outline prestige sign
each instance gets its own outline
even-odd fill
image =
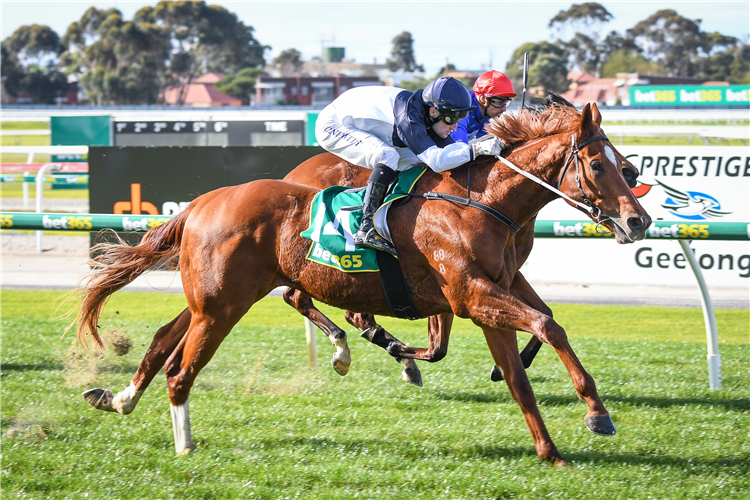
[[[746,106],[750,104],[750,86],[746,85],[712,86],[694,85],[673,85],[669,86],[633,86],[629,88],[630,98],[630,105],[648,106],[653,105],[665,106],[684,105],[729,105]]]
[[[640,172],[637,186],[632,190],[653,220],[646,239],[632,244],[619,245],[609,238],[609,233],[589,222],[566,224],[565,221],[582,221],[585,215],[558,199],[543,209],[537,218],[537,229],[547,225],[553,239],[537,239],[523,273],[528,279],[566,283],[695,286],[695,279],[690,270],[684,268],[679,244],[673,238],[689,240],[709,286],[750,288],[750,242],[741,238],[731,238],[739,241],[709,241],[714,234],[727,227],[750,223],[750,148],[734,146],[618,146],[618,150],[630,160]],[[563,239],[571,236],[592,236],[584,239]],[[600,272],[603,265],[608,272]],[[598,265],[590,265],[593,259]]]

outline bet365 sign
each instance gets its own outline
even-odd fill
[[[750,85],[711,86],[695,85],[684,85],[656,86],[650,85],[648,86],[633,86],[629,88],[631,106],[647,106],[651,105],[664,106],[683,105],[687,106],[706,105],[740,105],[747,106],[750,102]]]

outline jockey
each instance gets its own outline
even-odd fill
[[[373,215],[383,202],[388,186],[396,178],[396,172],[406,170],[422,162],[436,172],[450,170],[472,160],[478,155],[499,155],[504,145],[498,138],[471,145],[455,142],[450,135],[456,128],[458,122],[474,109],[469,91],[456,78],[442,77],[429,83],[425,89],[414,92],[394,87],[370,86],[352,88],[341,95],[321,111],[317,119],[315,132],[318,143],[326,150],[353,164],[373,170],[367,185],[364,199],[362,224],[354,239],[355,246],[375,248],[398,256],[393,244],[378,233],[373,224]]]
[[[486,135],[484,128],[485,124],[491,119],[499,116],[506,111],[506,106],[510,103],[511,99],[517,95],[514,91],[512,83],[506,75],[498,71],[493,70],[483,73],[476,81],[473,87],[472,104],[475,108],[468,116],[459,122],[456,130],[452,134],[452,138],[457,142],[468,142],[472,139]]]

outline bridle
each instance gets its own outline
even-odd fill
[[[557,189],[559,190],[570,162],[571,158],[575,158],[575,164],[576,170],[575,179],[584,203],[590,207],[589,212],[593,220],[599,224],[605,220],[609,220],[609,217],[603,215],[602,211],[587,197],[583,190],[580,178],[579,156],[578,154],[582,148],[593,142],[600,140],[610,141],[606,136],[595,136],[577,144],[575,133],[571,138],[571,150],[565,161],[557,183]]]

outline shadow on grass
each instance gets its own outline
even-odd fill
[[[712,460],[705,460],[692,458],[688,459],[666,456],[660,456],[656,457],[632,454],[610,453],[600,453],[590,452],[582,453],[570,452],[568,453],[563,453],[563,457],[568,460],[581,463],[586,462],[593,462],[597,464],[613,463],[635,465],[669,466],[684,469],[689,467],[694,469],[704,467],[713,469],[717,467],[722,468],[741,468],[746,470],[750,470],[750,463],[747,459],[731,457],[722,457]]]
[[[45,362],[24,364],[10,363],[1,363],[0,368],[4,371],[17,371],[21,372],[26,371],[59,371],[63,369],[63,364],[55,361],[47,361]]]
[[[605,405],[609,402],[617,402],[635,406],[645,406],[661,408],[688,406],[720,407],[725,410],[742,411],[750,411],[750,399],[746,398],[728,399],[716,399],[704,397],[669,398],[663,397],[606,395],[602,399]],[[502,391],[471,392],[467,391],[452,391],[436,390],[432,392],[436,398],[449,401],[480,403],[506,403],[514,401],[503,384]],[[540,406],[567,406],[575,404],[583,404],[574,393],[569,396],[538,394],[537,401]]]

